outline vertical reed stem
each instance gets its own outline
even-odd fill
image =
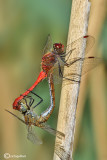
[[[65,152],[61,154],[65,157],[61,159],[64,160],[71,160],[72,158],[73,149],[74,137],[75,126],[76,116],[76,111],[78,99],[80,84],[78,83],[79,84],[74,84],[64,85],[61,92],[60,106],[59,110],[58,121],[57,129],[65,134],[65,139],[59,141],[56,137],[56,141],[55,145],[59,144],[60,146],[64,148]],[[69,29],[68,37],[68,41],[67,44],[69,44],[75,40],[87,34],[88,21],[90,8],[90,2],[87,1],[89,0],[73,0],[72,3],[71,15]],[[84,57],[85,52],[82,48],[79,54],[77,53],[74,55],[77,57]],[[77,69],[81,75],[82,66],[80,63],[80,65]],[[54,156],[54,160],[60,160],[60,159],[55,153]],[[65,72],[67,75],[68,70],[64,70],[64,74]],[[81,46],[86,45],[85,43],[82,43]],[[72,58],[75,58],[72,56],[71,54]],[[85,47],[80,47],[83,48]],[[69,49],[71,49],[70,47]]]

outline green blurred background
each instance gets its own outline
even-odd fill
[[[3,153],[9,153],[12,155],[16,154],[17,155],[26,155],[26,158],[19,158],[20,160],[24,159],[29,160],[51,160],[53,156],[54,145],[55,137],[40,129],[36,128],[37,134],[43,141],[43,145],[34,145],[26,139],[26,133],[27,135],[26,127],[19,121],[4,111],[5,107],[6,108],[21,117],[21,114],[16,111],[12,110],[12,104],[15,98],[17,97],[32,85],[36,79],[38,75],[41,70],[40,65],[41,63],[42,53],[46,40],[48,34],[50,33],[54,43],[55,42],[60,42],[66,45],[69,23],[71,8],[72,0],[44,0],[30,0],[12,0],[8,1],[4,0],[0,0],[0,160],[4,160]],[[86,91],[86,95],[85,103],[81,120],[79,132],[78,141],[74,150],[74,160],[97,160],[99,154],[97,149],[97,142],[95,141],[92,116],[92,111],[90,108],[90,93],[89,86],[87,86]],[[99,35],[98,45],[101,46],[101,50],[105,63],[103,67],[104,87],[104,96],[106,105],[107,89],[107,85],[106,81],[107,73],[106,69],[107,49],[107,21],[106,18],[101,28],[101,32]],[[43,103],[39,105],[35,111],[39,114],[49,106],[50,102],[49,96],[48,85],[46,80],[42,81],[34,91],[44,99]],[[59,102],[60,98],[60,86],[55,86],[56,100],[56,107],[51,117],[47,123],[51,125],[51,127],[56,128],[57,119]],[[102,127],[104,127],[107,134],[107,125]],[[103,155],[104,159],[105,160],[107,159],[107,155]],[[107,109],[105,108],[106,113],[107,113]],[[36,103],[38,100],[36,98]],[[96,110],[97,115],[98,110]],[[100,118],[99,121],[100,124]]]

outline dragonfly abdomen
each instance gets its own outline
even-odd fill
[[[47,121],[50,117],[55,107],[55,95],[54,88],[53,77],[52,72],[49,76],[48,83],[49,81],[49,88],[50,92],[51,102],[50,106],[43,112],[41,114],[38,120],[36,120],[40,123],[43,123]]]

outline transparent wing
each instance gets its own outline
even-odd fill
[[[65,65],[65,69],[68,68],[67,71],[68,72],[64,74],[64,77],[69,79],[73,79],[71,80],[75,82],[76,80],[77,82],[80,81],[80,77],[79,72],[80,74],[79,68],[82,64],[82,71],[81,76],[85,75],[86,73],[93,69],[97,66],[103,62],[104,61],[100,58],[94,57],[86,57],[84,58],[78,58],[74,59],[68,67],[66,66]]]
[[[64,159],[68,160],[69,156],[69,154],[67,154],[63,147],[63,145],[62,147],[60,143],[63,139],[64,141],[65,135],[65,134],[52,128],[48,125],[44,123],[43,126],[41,126],[42,129],[55,136],[58,138],[59,142],[58,141],[55,145],[55,152],[61,160],[66,160]]]
[[[53,46],[52,41],[50,34],[49,33],[47,40],[45,47],[44,46],[43,54],[45,54],[51,51]]]
[[[38,137],[36,134],[35,130],[34,130],[33,126],[27,126],[28,128],[27,139],[29,140],[34,144],[42,144],[42,142]]]
[[[77,57],[81,51],[81,50],[85,50],[85,55],[88,53],[93,46],[95,42],[95,38],[89,35],[81,37],[80,38],[72,42],[71,44],[67,45],[66,49],[66,53],[62,54],[62,57],[67,57],[65,58],[66,62],[67,62],[71,54],[72,54],[73,57]],[[83,42],[87,44],[85,45],[83,45]]]
[[[61,144],[56,142],[55,147],[55,152],[61,160],[69,160],[70,156],[70,154],[67,154],[63,146],[61,146]]]
[[[28,140],[30,140],[32,143],[37,144],[42,144],[42,142],[37,136],[33,128],[31,127],[33,126],[27,126],[28,132],[27,136]],[[44,124],[42,124],[41,127],[43,129],[50,133],[50,134],[55,135],[61,140],[64,138],[65,138],[65,137],[64,133],[63,133],[59,131],[57,131],[49,126],[50,125]],[[58,155],[61,160],[65,160],[66,157],[69,157],[69,155],[67,155],[63,147],[63,146],[60,145],[60,143],[56,143],[55,148],[55,153]],[[4,110],[9,113],[15,117],[26,125],[25,121],[20,118],[16,115],[6,109]]]
[[[44,123],[45,124],[42,124],[41,128],[51,134],[58,137],[59,139],[63,139],[65,136],[65,134],[52,128],[48,125]]]
[[[103,59],[96,57],[87,57],[83,59],[82,72],[82,76],[85,75],[85,74],[99,65],[103,63]]]
[[[28,134],[27,135],[28,141],[29,139],[32,143],[37,144],[42,144],[42,142],[37,136],[33,127],[34,126],[27,126]],[[15,117],[19,120],[26,125],[25,121],[13,113],[6,109],[4,110],[9,113]]]
[[[70,61],[68,65],[64,65],[66,64],[63,62],[62,63],[60,59],[59,64],[61,65],[58,65],[58,62],[55,64],[53,70],[50,70],[50,72],[53,72],[54,78],[54,82],[57,84],[61,82],[62,82],[62,78],[64,82],[65,80],[66,82],[69,81],[69,83],[79,83],[81,79],[81,76],[82,76],[86,74],[89,71],[93,69],[103,62],[104,61],[100,58],[94,57],[86,57],[84,58],[72,58],[71,63]],[[79,69],[81,68],[80,66],[82,65],[82,74],[80,71]],[[64,66],[66,71],[65,73],[64,71]],[[80,76],[80,72],[81,74]]]

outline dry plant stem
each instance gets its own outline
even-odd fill
[[[58,138],[57,140],[56,138],[56,142],[55,146],[58,142],[60,145],[61,146],[63,146],[66,153],[66,155],[64,152],[64,156],[63,160],[68,160],[72,159],[73,148],[74,136],[75,124],[76,118],[76,111],[78,98],[79,92],[80,84],[71,84],[63,86],[61,93],[60,107],[59,110],[58,121],[58,125],[57,129],[65,133],[65,139],[59,142]],[[72,10],[70,22],[68,38],[68,44],[82,36],[86,35],[87,33],[88,22],[90,7],[90,3],[86,0],[73,0],[72,5]],[[85,51],[83,50],[82,49],[78,56],[75,53],[75,57],[84,57]],[[80,74],[81,74],[82,65],[76,67]],[[54,160],[59,160],[60,158],[56,155],[54,155]],[[81,45],[81,49],[83,44],[84,45],[85,45],[84,41]],[[66,70],[63,72],[67,74],[68,71]],[[69,58],[74,58],[72,57],[71,57]],[[69,49],[71,49],[70,47]]]
[[[107,4],[106,6],[107,0],[93,0],[91,4],[91,10],[90,17],[89,21],[88,30],[89,35],[93,35],[94,38],[95,36],[95,44],[94,46],[88,54],[88,56],[95,56],[99,56],[98,52],[99,50],[99,46],[98,42],[100,33],[101,35],[102,28],[106,14]],[[85,101],[84,100],[86,96],[87,82],[89,82],[89,78],[87,77],[91,76],[91,71],[89,75],[88,73],[85,77],[85,81],[82,80],[81,83],[79,97],[77,108],[76,119],[75,139],[73,150],[77,147],[79,138],[78,136],[80,132],[80,126],[83,114],[84,106]],[[100,151],[96,153],[99,160],[101,160],[101,156],[99,155],[103,155],[106,153],[104,153],[107,147],[106,146],[104,150],[104,143],[101,143],[100,145],[101,137],[103,140],[105,136],[100,136],[100,132],[99,135],[99,137],[95,136],[97,138],[96,142],[100,144],[95,146],[98,148],[98,147],[101,149],[95,149]],[[94,82],[93,86],[97,89],[98,87],[99,89],[99,85],[101,86],[103,87],[103,82],[99,83],[98,84],[99,79],[103,79],[102,78],[100,75],[98,79],[98,74],[94,72],[96,71],[94,70],[93,69],[94,76],[96,76],[98,80],[95,82]],[[94,122],[96,126],[95,127],[94,125],[95,131],[98,126],[100,128],[101,126],[96,124],[99,122],[99,117],[97,113],[93,111],[95,106],[91,105],[89,106],[92,107],[92,112],[96,113],[94,114],[92,113],[95,120],[96,116],[98,117],[98,121],[94,121]],[[95,96],[97,96],[97,97],[100,102],[101,98],[99,100],[100,95],[97,94],[100,92],[96,92],[95,95],[93,93],[93,97]],[[98,107],[96,104],[96,109],[98,112]],[[102,133],[105,134],[105,133],[102,129]],[[103,111],[103,104],[101,108]],[[104,96],[102,101],[103,102],[104,100]],[[94,132],[97,134],[98,134],[98,132]],[[98,85],[98,86],[95,87],[95,85]],[[105,143],[106,143],[106,138],[105,141],[104,139]],[[102,122],[101,118],[100,116],[100,119]],[[95,99],[93,98],[94,100],[95,102]],[[102,111],[101,111],[102,113],[104,112]],[[103,115],[102,118],[104,118]],[[103,124],[103,123],[104,122],[100,123]],[[100,15],[99,13],[100,10]],[[89,87],[92,88],[94,87]],[[95,54],[96,52],[96,55]]]
[[[84,106],[87,94],[86,93],[88,79],[88,75],[86,75],[85,78],[85,80],[81,80],[81,82],[79,96],[77,107],[76,116],[76,120],[75,133],[75,137],[73,149],[73,151],[74,153],[76,148],[77,148],[79,140],[79,137],[81,125],[82,118],[83,116]]]

